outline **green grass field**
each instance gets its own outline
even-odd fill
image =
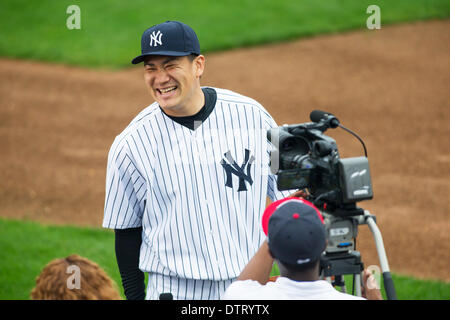
[[[431,19],[442,19],[450,17],[450,2],[446,0],[301,0],[229,0],[219,1],[199,0],[181,1],[173,0],[159,1],[139,0],[131,1],[109,0],[0,0],[0,56],[28,59],[99,68],[118,68],[131,66],[130,60],[140,52],[140,36],[148,26],[168,20],[181,20],[192,26],[197,32],[204,52],[208,52],[289,40],[294,38],[366,28],[367,6],[377,4],[381,10],[381,27],[395,23]],[[97,262],[113,279],[120,287],[120,277],[115,260],[114,249],[114,236],[112,232],[100,229],[68,226],[47,226],[32,222],[0,219],[0,299],[28,299],[36,277],[49,261],[76,253]],[[450,299],[450,284],[436,281],[423,281],[394,274],[398,297],[402,299]],[[67,7],[74,4],[81,8],[81,30],[67,30],[66,21],[69,16],[66,12]]]
[[[29,299],[30,293],[35,284],[35,279],[46,264],[56,258],[62,258],[75,253],[90,259],[100,265],[116,283],[123,293],[114,252],[114,235],[111,231],[98,228],[82,228],[70,226],[53,226],[43,225],[35,222],[0,219],[0,300],[19,299]],[[445,300],[450,299],[450,284],[438,281],[424,280],[419,280],[409,277],[393,274],[398,299],[429,300],[441,299]],[[273,275],[278,274],[277,268],[273,268]]]
[[[0,56],[5,56],[66,63],[79,66],[118,68],[130,65],[130,61],[140,50],[140,36],[147,27],[168,20],[181,20],[192,26],[198,34],[204,52],[222,50],[271,42],[283,41],[304,36],[366,28],[366,21],[369,16],[365,11],[370,4],[378,4],[381,12],[381,25],[434,18],[447,18],[450,14],[450,2],[446,0],[397,0],[393,1],[385,0],[284,0],[280,1],[266,0],[229,0],[223,1],[193,0],[187,1],[167,0],[162,2],[143,0],[128,1],[112,0],[42,0],[38,1],[26,0],[1,0],[0,5]],[[74,4],[80,6],[81,30],[68,30],[65,23],[70,14],[66,13],[67,7]]]
[[[97,262],[120,287],[120,275],[115,261],[114,246],[114,233],[106,230],[91,228],[80,228],[69,226],[48,226],[29,221],[20,221],[0,219],[0,248],[1,252],[0,265],[0,299],[28,299],[31,291],[35,284],[35,279],[45,265],[53,259],[66,257],[71,254],[75,253]]]

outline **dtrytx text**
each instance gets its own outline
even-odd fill
[[[186,315],[207,315],[212,318],[215,312],[220,313],[224,313],[228,315],[256,315],[269,315],[269,305],[241,305],[237,304],[231,305],[225,305],[225,308],[219,307],[213,307],[191,306],[191,304],[187,304],[189,305],[181,308],[181,314]]]

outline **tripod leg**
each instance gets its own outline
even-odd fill
[[[355,295],[360,297],[362,296],[361,285],[361,274],[355,274],[354,277]]]
[[[386,294],[389,300],[396,300],[397,298],[395,289],[393,281],[390,272],[387,258],[381,233],[379,229],[374,220],[368,211],[365,211],[365,219],[374,237],[377,251],[378,254],[383,275],[383,279],[385,287]]]
[[[335,287],[339,287],[341,288],[341,292],[346,293],[347,291],[346,289],[344,277],[341,275],[336,275],[335,278],[335,280],[333,284]]]

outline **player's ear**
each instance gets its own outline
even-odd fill
[[[197,78],[201,78],[202,74],[203,75],[205,67],[205,57],[202,55],[198,55],[194,60],[193,62],[195,70],[195,74]]]

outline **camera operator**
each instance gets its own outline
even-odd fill
[[[298,300],[302,299],[315,300],[350,300],[363,298],[340,292],[334,288],[326,280],[319,280],[320,258],[327,245],[326,233],[323,219],[318,209],[308,201],[299,198],[289,197],[275,202],[268,206],[263,215],[263,228],[268,237],[241,273],[238,279],[228,287],[223,297],[224,300]],[[362,291],[365,298],[371,300],[382,300],[380,289],[373,289],[375,281],[370,272],[365,271],[363,278],[364,287]],[[281,276],[273,282],[268,282],[274,259],[278,264]]]

